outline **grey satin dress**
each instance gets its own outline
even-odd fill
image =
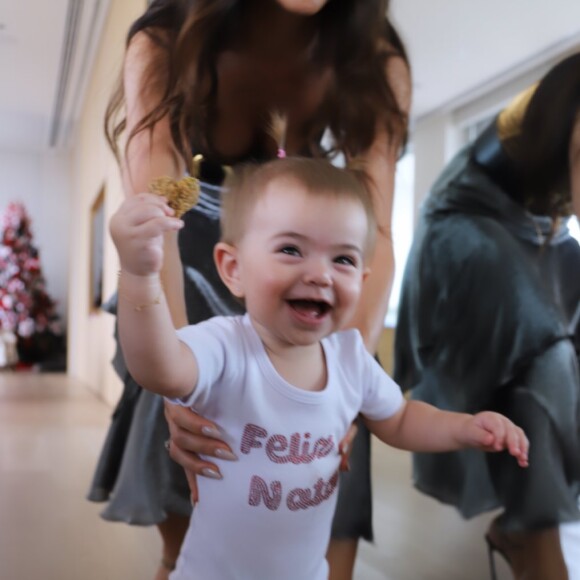
[[[413,479],[418,490],[455,507],[467,518],[503,506],[502,526],[510,530],[541,528],[580,518],[576,500],[580,479],[580,385],[578,352],[580,344],[580,247],[563,223],[554,229],[550,218],[533,217],[514,201],[472,161],[469,149],[464,150],[451,162],[435,184],[425,204],[405,272],[395,347],[395,380],[415,398],[444,409],[473,413],[488,409],[502,412],[523,428],[531,442],[529,467],[522,470],[508,453],[488,454],[473,450],[440,454],[414,454]]]

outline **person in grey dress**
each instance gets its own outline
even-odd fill
[[[496,550],[506,558],[516,580],[578,580],[580,576],[580,513],[577,502],[580,483],[580,247],[567,228],[573,200],[580,200],[580,53],[557,64],[538,84],[505,108],[473,144],[463,149],[442,172],[426,200],[405,272],[395,344],[395,379],[416,398],[448,410],[472,412],[489,408],[503,413],[523,428],[530,440],[530,462],[528,470],[513,469],[504,456],[486,457],[473,451],[445,454],[415,454],[413,479],[418,490],[456,507],[466,519],[497,508],[503,509],[487,532],[491,563]]]
[[[245,161],[261,162],[276,157],[278,144],[270,135],[269,123],[274,111],[289,119],[284,147],[291,154],[332,158],[337,152],[364,168],[379,218],[380,234],[363,298],[352,324],[360,329],[369,351],[375,352],[387,307],[392,274],[393,257],[390,226],[395,165],[405,141],[410,97],[409,68],[402,43],[386,17],[387,2],[383,0],[237,0],[154,0],[129,31],[121,86],[112,99],[108,114],[108,135],[114,150],[122,132],[128,136],[126,149],[119,153],[126,195],[147,191],[151,181],[165,175],[178,180],[188,171],[201,177],[201,197],[198,205],[184,216],[185,226],[179,234],[167,237],[162,277],[176,327],[220,314],[240,312],[241,306],[229,298],[214,269],[211,250],[219,235],[218,222],[221,183],[227,167]],[[169,421],[174,434],[168,455],[165,444],[170,435],[161,398],[143,392],[130,376],[118,351],[114,364],[126,386],[109,430],[88,498],[107,503],[102,516],[109,520],[158,527],[163,540],[163,559],[155,580],[165,580],[176,559],[191,511],[190,489],[195,474],[219,478],[219,466],[209,461],[207,456],[227,459],[232,453],[218,439],[195,438],[206,422],[186,409],[172,411]],[[332,580],[351,577],[358,537],[372,538],[368,435],[362,428],[353,445],[350,473],[343,483],[329,555]],[[193,153],[203,155],[204,161],[196,168],[189,162]],[[327,147],[322,138],[327,131],[332,136]],[[178,460],[187,469],[187,479],[181,467],[170,458]],[[205,453],[205,459],[196,458],[191,452]]]

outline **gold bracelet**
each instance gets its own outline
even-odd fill
[[[157,296],[152,302],[142,304],[136,303],[128,298],[121,290],[121,280],[122,270],[118,270],[118,296],[133,306],[134,311],[140,312],[145,309],[153,306],[161,304],[161,299],[163,295],[163,288],[162,285]]]
[[[166,198],[169,206],[175,211],[175,217],[180,217],[195,205],[198,201],[200,189],[198,179],[189,176],[185,177],[180,180],[175,180],[167,176],[158,178],[152,181],[149,186],[150,192],[162,196]]]

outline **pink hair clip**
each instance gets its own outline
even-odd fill
[[[282,159],[286,158],[286,151],[282,148],[278,148],[277,154],[277,158]]]

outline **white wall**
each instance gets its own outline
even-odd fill
[[[57,307],[62,320],[66,325],[68,300],[68,224],[70,220],[70,198],[69,157],[67,153],[51,153],[43,154],[0,151],[0,212],[4,212],[9,202],[16,201],[23,203],[30,216],[34,244],[39,251],[42,269],[47,283],[47,291],[58,303]]]
[[[104,210],[106,223],[122,199],[122,191],[117,164],[105,140],[103,126],[106,107],[121,68],[124,51],[125,37],[131,23],[144,9],[144,0],[111,0],[99,45],[96,52],[94,65],[89,79],[77,129],[74,134],[73,181],[72,211],[74,218],[69,225],[71,267],[69,291],[70,301],[68,372],[112,405],[117,402],[123,385],[112,369],[111,362],[115,348],[113,337],[114,317],[108,313],[91,310],[89,289],[90,223],[91,208],[101,189],[105,189]],[[116,289],[118,262],[112,241],[105,230],[104,235],[104,299],[109,298]]]
[[[458,127],[454,123],[452,114],[444,112],[430,115],[421,119],[416,123],[412,133],[413,147],[415,158],[415,224],[420,206],[428,193],[433,183],[442,169],[460,147]]]
[[[415,222],[421,205],[433,183],[445,165],[463,145],[462,137],[465,127],[498,112],[517,94],[538,80],[559,61],[579,50],[580,46],[573,46],[556,56],[552,54],[543,62],[526,71],[506,80],[500,85],[494,84],[492,90],[486,91],[482,89],[476,94],[471,94],[468,99],[451,103],[437,112],[418,119],[412,133],[412,138],[415,155],[415,186],[414,190],[415,208]]]

